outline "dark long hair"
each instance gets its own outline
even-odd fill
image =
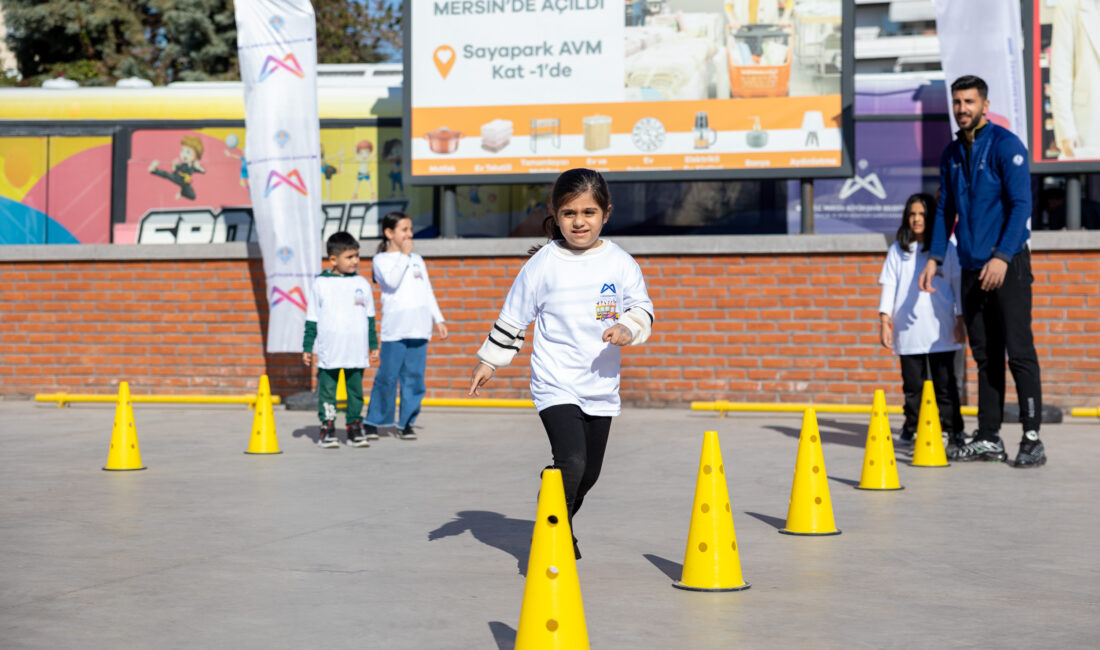
[[[382,217],[379,236],[381,240],[376,253],[382,253],[386,251],[389,241],[385,234],[385,230],[390,229],[395,229],[400,220],[410,218],[406,213],[399,211],[391,211]]]
[[[549,242],[564,238],[556,223],[555,217],[559,208],[585,193],[591,193],[593,199],[607,217],[612,210],[610,189],[605,179],[599,172],[584,168],[575,168],[563,172],[556,180],[552,188],[548,202],[549,215],[544,219],[543,228]],[[541,248],[542,244],[529,248],[528,253],[533,254]]]
[[[916,236],[909,223],[910,208],[914,204],[919,203],[923,205],[925,212],[925,227],[921,250],[928,251],[930,247],[932,234],[935,223],[936,202],[932,196],[926,193],[917,193],[912,195],[907,199],[903,212],[901,225],[897,231],[896,238],[899,245],[903,252],[907,252],[912,243],[916,241]]]

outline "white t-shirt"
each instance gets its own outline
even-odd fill
[[[620,413],[619,383],[621,352],[619,346],[602,341],[603,332],[615,324],[625,310],[638,306],[653,315],[653,309],[640,268],[633,258],[616,244],[604,239],[602,244],[580,255],[565,249],[555,242],[545,245],[526,262],[512,285],[500,314],[500,320],[522,330],[535,321],[530,383],[533,400],[538,410],[561,404],[574,404],[587,414],[595,416],[614,416]]]
[[[370,283],[359,274],[341,275],[326,271],[314,279],[307,308],[306,320],[317,322],[317,336],[314,346],[318,367],[328,369],[369,367],[369,318],[376,316]]]
[[[892,315],[894,352],[901,356],[958,350],[962,345],[955,340],[954,327],[956,316],[962,314],[961,295],[961,273],[956,246],[949,241],[943,264],[939,265],[932,283],[935,293],[922,292],[919,287],[919,274],[929,259],[927,252],[919,250],[920,244],[914,243],[904,252],[896,241],[890,248],[879,279],[882,289],[878,312]]]
[[[443,323],[444,319],[436,300],[423,258],[415,252],[408,255],[398,252],[384,252],[375,255],[372,262],[374,278],[381,289],[382,320],[381,341],[396,341],[404,339],[430,339],[434,323]]]

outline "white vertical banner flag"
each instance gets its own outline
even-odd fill
[[[246,153],[250,195],[265,271],[269,313],[267,352],[301,352],[307,300],[311,280],[320,272],[320,236],[322,221],[320,194],[320,130],[317,101],[317,67],[315,15],[309,0],[235,0],[240,72],[244,85],[246,117]]]
[[[1028,142],[1026,117],[1022,22],[1020,0],[935,0],[936,28],[941,50],[941,61],[948,90],[948,102],[953,132],[958,129],[951,110],[950,85],[957,78],[966,75],[975,75],[985,80],[989,87],[990,108],[987,116],[990,121],[1008,129],[1020,138],[1026,146]]]

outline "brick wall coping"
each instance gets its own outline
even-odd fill
[[[892,240],[892,236],[879,234],[847,234],[843,235],[727,235],[705,236],[610,237],[633,255],[751,255],[861,253],[883,253]],[[258,259],[261,255],[258,243],[235,242],[218,244],[90,245],[0,245],[0,262],[117,261],[200,260]],[[426,258],[524,256],[531,245],[545,240],[529,238],[486,238],[482,239],[427,239],[416,242],[416,251]],[[1100,231],[1041,231],[1032,234],[1032,249],[1038,251],[1071,250],[1100,250]],[[365,257],[374,253],[369,245],[363,251]]]

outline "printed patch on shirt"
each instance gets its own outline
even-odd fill
[[[413,277],[418,280],[423,278],[423,276],[419,265],[413,265],[412,269],[413,271]]]
[[[356,289],[354,296],[354,304],[357,306],[366,306],[366,299],[365,294],[362,289]]]
[[[601,288],[600,295],[596,300],[595,308],[596,320],[606,325],[615,324],[619,317],[619,305],[614,284],[608,283],[604,283]]]
[[[1021,166],[1024,161],[1024,157],[1020,154],[1016,154],[1012,160],[1013,164],[1017,166]]]

